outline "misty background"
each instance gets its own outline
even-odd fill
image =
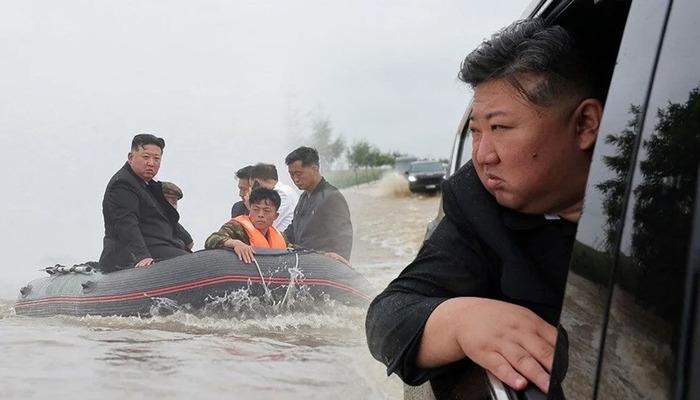
[[[0,186],[0,251],[0,298],[15,299],[18,288],[31,279],[43,276],[37,269],[57,263],[68,264],[98,259],[102,247],[103,227],[101,202],[107,180],[124,164],[133,134],[151,133],[166,139],[162,168],[156,179],[176,182],[185,192],[179,206],[182,223],[195,238],[195,249],[202,248],[205,237],[229,219],[231,203],[238,200],[234,170],[254,162],[276,163],[282,180],[290,183],[283,160],[287,153],[304,142],[301,137],[309,134],[313,115],[330,119],[334,134],[343,136],[348,144],[364,139],[383,150],[439,158],[448,157],[454,133],[471,94],[457,78],[459,66],[465,55],[496,30],[518,17],[527,2],[517,0],[463,1],[306,1],[302,2],[224,1],[8,1],[0,2],[0,131],[5,169]]]

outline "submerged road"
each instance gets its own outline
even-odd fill
[[[61,317],[37,319],[17,317],[12,309],[13,299],[0,299],[0,399],[92,398],[121,400],[125,394],[135,398],[154,398],[189,399],[193,398],[290,399],[391,399],[401,398],[402,386],[397,377],[386,377],[385,368],[370,356],[364,336],[364,309],[346,307],[331,303],[322,305],[298,303],[288,311],[281,313],[242,292],[212,303],[203,315],[180,310],[171,315],[150,318],[94,317],[77,318]],[[350,206],[355,233],[352,262],[355,268],[369,279],[378,292],[412,259],[421,243],[427,223],[437,214],[440,196],[419,196],[409,194],[399,177],[389,177],[379,182],[343,190]]]

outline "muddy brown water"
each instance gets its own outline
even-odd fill
[[[12,307],[14,299],[0,299],[0,399],[120,399],[124,398],[213,399],[401,399],[402,385],[396,376],[387,377],[383,366],[373,359],[367,350],[364,328],[365,309],[326,304],[299,308],[281,313],[243,295],[231,300],[238,309],[246,309],[245,318],[236,313],[215,312],[209,315],[196,315],[180,311],[171,315],[148,318],[100,317],[72,317],[28,318],[16,316]],[[439,196],[420,196],[408,194],[401,177],[389,176],[379,182],[343,190],[350,207],[355,231],[353,265],[380,291],[412,259],[420,245],[428,222],[435,217],[439,206]]]

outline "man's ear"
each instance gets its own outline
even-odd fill
[[[602,117],[603,109],[602,103],[598,99],[589,98],[582,101],[577,108],[575,112],[576,133],[580,149],[585,151],[592,150],[595,144],[600,127]]]
[[[127,156],[127,159],[130,164],[133,159],[133,153],[130,151]]]
[[[275,221],[279,216],[280,215],[279,212],[276,212],[275,215]]]

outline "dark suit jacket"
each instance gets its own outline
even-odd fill
[[[237,201],[239,202],[234,203],[231,210],[231,218],[233,218],[237,217],[241,215],[248,215],[249,211],[245,205],[246,204],[242,201]]]
[[[152,180],[148,185],[131,170],[127,162],[111,179],[107,186],[103,201],[103,212],[105,227],[105,234],[103,242],[103,250],[99,261],[101,269],[106,272],[133,267],[134,264],[145,258],[163,259],[189,253],[185,246],[191,241],[191,237],[179,223],[179,214],[167,201],[163,195],[160,182]]]
[[[323,251],[334,252],[349,260],[351,255],[353,236],[353,230],[348,206],[344,197],[338,189],[323,179],[311,193],[306,191],[302,194],[294,212],[294,219],[284,232],[290,243],[296,246]]]
[[[551,324],[556,324],[560,312],[570,257],[577,225],[564,220],[548,220],[542,215],[525,215],[499,205],[494,198],[482,185],[470,161],[442,184],[444,217],[429,238],[425,240],[417,256],[386,289],[375,298],[368,310],[366,324],[368,345],[373,356],[387,365],[389,373],[396,372],[406,383],[417,385],[445,371],[445,368],[425,369],[417,367],[415,361],[426,322],[435,308],[450,298],[472,296],[501,300],[528,308]]]

